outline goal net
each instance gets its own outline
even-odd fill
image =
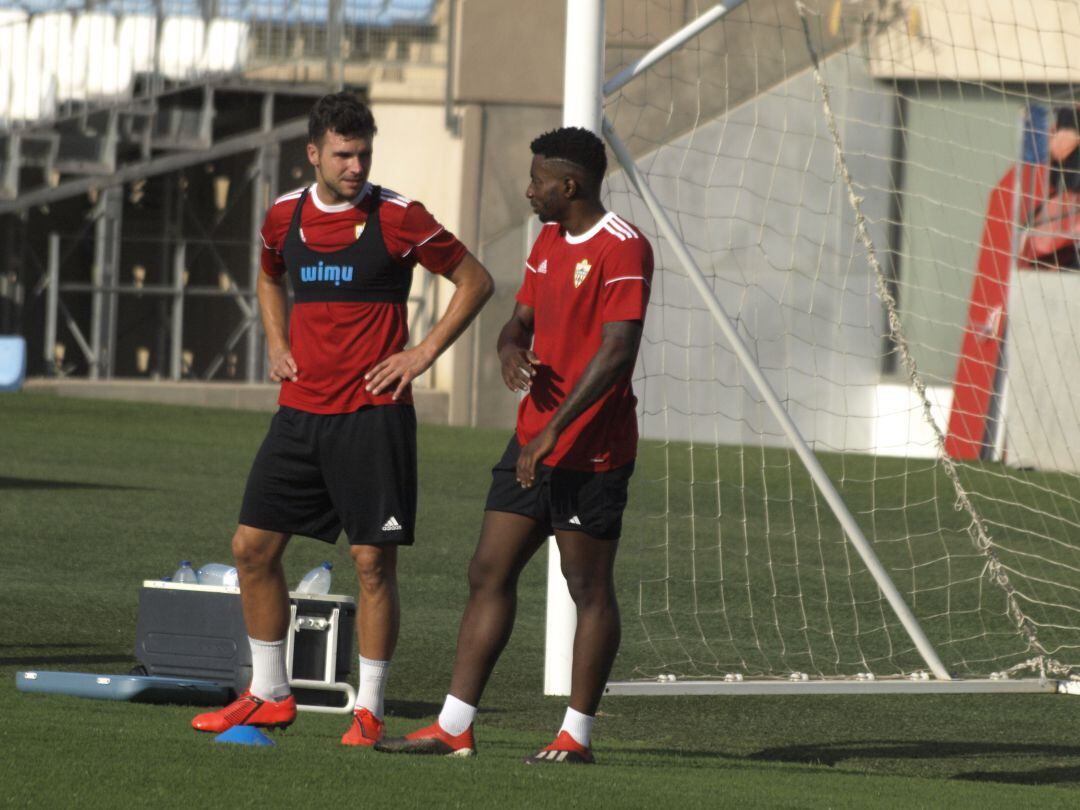
[[[607,181],[607,205],[646,231],[657,252],[656,279],[635,381],[643,439],[626,518],[618,571],[624,632],[613,678],[921,678],[929,666],[833,509],[706,301],[714,297],[944,665],[954,678],[1067,677],[1080,662],[1080,290],[1075,238],[1080,238],[1080,154],[1073,77],[1080,77],[1080,7],[1072,0],[761,0],[728,4],[730,12],[625,83],[619,73],[717,4],[692,0],[606,0],[606,116],[613,148],[631,155],[633,168],[615,166]],[[687,259],[700,270],[708,296],[695,285]]]

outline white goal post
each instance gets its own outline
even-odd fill
[[[1080,650],[1080,547],[1068,534],[1080,525],[1079,471],[1048,457],[1058,435],[1080,435],[1076,411],[1054,410],[1055,434],[1029,412],[1054,374],[1036,375],[1025,361],[1009,376],[1008,358],[1053,349],[1065,374],[1080,351],[1069,327],[1042,336],[1036,310],[1057,300],[1046,273],[1021,272],[1016,256],[1052,186],[1031,143],[1050,143],[1036,112],[1076,105],[1069,76],[1080,72],[1068,9],[1056,0],[1035,0],[1043,15],[1030,42],[1063,41],[1061,57],[1019,56],[995,38],[967,65],[969,46],[1002,20],[999,0],[964,0],[971,37],[956,33],[958,13],[941,1],[745,0],[717,3],[671,0],[666,17],[655,0],[567,0],[564,123],[601,131],[618,163],[608,178],[607,202],[653,239],[658,271],[636,380],[644,445],[628,512],[642,517],[624,539],[618,571],[640,578],[620,591],[626,631],[611,694],[812,691],[1075,691],[1069,656]],[[550,542],[544,693],[568,695],[575,613]],[[1007,172],[995,187],[957,169],[929,166],[917,147],[943,134],[935,128],[958,93],[969,128],[947,136]],[[959,275],[965,298],[950,308],[920,302],[952,292],[926,280],[934,263]],[[1043,59],[1046,89],[1013,82],[1009,58]],[[928,258],[918,240],[971,247],[971,227],[983,240],[970,256]],[[1013,139],[983,145],[978,123],[1010,115]],[[604,55],[622,24],[620,69],[604,84]],[[939,219],[916,217],[918,204],[945,208]],[[929,195],[966,184],[968,197]],[[992,212],[994,200],[1009,202],[1007,215]],[[1003,464],[1010,450],[1029,466]],[[983,432],[965,445],[971,423]],[[1007,343],[1006,316],[1018,337]]]

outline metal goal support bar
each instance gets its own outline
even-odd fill
[[[917,694],[1055,693],[1080,694],[1080,682],[1036,679],[960,679],[944,680],[928,679],[832,680],[748,680],[733,682],[718,680],[648,680],[611,682],[605,688],[604,695],[656,696],[669,695],[796,695],[828,694],[832,695]]]

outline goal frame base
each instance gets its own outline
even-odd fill
[[[1080,682],[1033,678],[1019,679],[991,679],[917,680],[896,678],[877,680],[747,680],[731,682],[710,679],[663,681],[638,680],[609,682],[605,688],[604,695],[657,696],[694,695],[747,695],[848,694],[862,695],[879,694],[975,694],[998,693],[1047,693],[1080,694]]]

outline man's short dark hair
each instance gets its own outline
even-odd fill
[[[607,159],[604,144],[598,136],[587,129],[576,127],[563,127],[542,134],[533,140],[530,145],[532,153],[548,159],[564,160],[583,169],[598,191],[607,169]]]
[[[371,139],[378,132],[371,109],[350,92],[340,92],[323,96],[314,105],[309,116],[308,133],[310,142],[318,145],[327,131],[332,131],[345,138],[360,138]]]
[[[1055,109],[1055,121],[1056,129],[1070,129],[1080,131],[1080,110],[1075,106],[1064,106]]]

